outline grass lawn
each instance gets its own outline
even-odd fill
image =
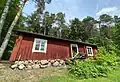
[[[112,73],[107,76],[109,77],[103,78],[105,77],[94,78],[82,80],[78,80],[73,78],[71,78],[66,75],[67,76],[63,75],[57,76],[53,76],[45,77],[39,80],[41,81],[38,82],[120,82],[120,69],[116,70],[112,70],[114,71]]]

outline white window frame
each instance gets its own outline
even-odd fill
[[[46,53],[47,47],[47,40],[44,39],[34,38],[33,49],[32,47],[32,52],[39,52]],[[36,40],[40,40],[40,45],[39,50],[35,50],[36,42]],[[41,50],[41,41],[45,41],[45,47],[44,51]]]
[[[88,46],[86,47],[87,51],[87,55],[89,56],[93,56],[93,50],[92,47]],[[92,53],[92,54],[88,54],[88,48],[90,48]]]
[[[71,55],[72,59],[74,56],[73,55],[72,46],[76,47],[77,49],[77,53],[79,53],[78,49],[78,45],[76,44],[71,44]]]

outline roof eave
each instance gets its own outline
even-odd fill
[[[72,40],[65,39],[61,38],[54,37],[46,35],[44,35],[36,33],[26,31],[22,30],[17,30],[17,33],[24,33],[22,34],[26,33],[24,34],[30,34],[40,36],[48,38],[56,39],[61,40],[68,41],[74,43],[84,44],[97,47],[97,45],[95,44],[88,43],[84,42],[80,42]]]

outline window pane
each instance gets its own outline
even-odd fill
[[[45,49],[45,41],[41,41],[41,49],[39,50],[44,51]]]
[[[35,46],[35,50],[39,50],[40,44],[36,44]]]
[[[92,55],[92,48],[87,48],[88,51],[88,55]]]
[[[44,51],[44,47],[43,47],[39,50]]]
[[[36,44],[40,44],[40,40],[36,39]]]
[[[44,51],[45,45],[41,45],[41,49],[40,50]]]
[[[35,50],[39,50],[40,46],[40,40],[38,39],[36,39],[35,48]]]

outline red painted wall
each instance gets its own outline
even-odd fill
[[[16,44],[20,45],[18,46],[15,45],[15,46],[12,52],[10,59],[11,61],[20,60],[36,60],[51,59],[67,59],[65,58],[69,57],[70,51],[70,46],[69,42],[65,41],[58,41],[50,39],[47,41],[47,52],[45,53],[36,52],[32,52],[32,50],[34,39],[33,37],[25,36],[24,36],[21,42],[22,43],[17,43],[16,41]],[[16,52],[17,49],[17,54]]]
[[[84,45],[79,45],[78,48],[79,46],[78,50],[79,52],[86,53],[85,50]]]
[[[85,54],[85,56],[89,56],[87,54],[87,50],[85,45],[79,45],[79,50],[78,48],[79,52],[81,52]],[[92,48],[93,52],[93,56],[95,56],[97,53],[97,49],[93,47]]]
[[[32,52],[33,42],[34,42],[34,38],[40,38],[40,37],[25,35],[23,36],[21,35],[16,38],[16,43],[13,49],[10,59],[10,61],[21,60],[37,60],[52,59],[65,59],[71,57],[71,53],[70,42],[62,40],[48,39],[46,40],[48,40],[47,43],[47,49],[46,53],[34,52]],[[78,47],[79,52],[85,53],[86,57],[87,56],[86,45],[82,44],[78,44],[79,49]],[[93,48],[94,57],[95,55],[97,52],[96,53],[96,48]],[[43,38],[45,37],[41,38],[41,39],[45,39]]]
[[[85,54],[86,55],[87,55],[86,46],[84,45],[79,45],[78,51]]]
[[[21,36],[17,36],[16,39],[15,45],[12,52],[10,59],[10,61],[11,61],[15,60],[19,50],[23,37],[24,36],[19,35]]]

